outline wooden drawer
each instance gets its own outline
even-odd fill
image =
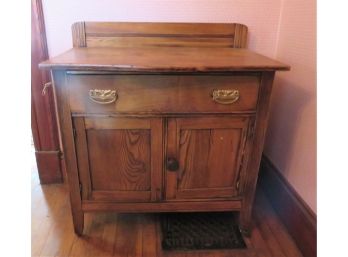
[[[82,75],[70,74],[67,76],[69,88],[69,99],[71,111],[77,113],[190,113],[226,113],[246,111],[255,111],[257,103],[259,86],[259,77],[255,75],[224,76],[218,75],[188,75],[184,76],[174,75]],[[96,103],[101,100],[99,95],[90,96],[90,91],[95,89],[102,90],[115,90],[117,99],[113,102],[111,98],[106,100],[112,102],[108,104]],[[212,98],[215,94],[215,100]]]

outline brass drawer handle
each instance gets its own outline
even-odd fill
[[[223,104],[231,104],[236,102],[237,101],[238,101],[240,95],[239,90],[231,89],[233,90],[213,90],[212,95],[213,100],[218,103]]]
[[[117,99],[117,94],[116,90],[108,90],[94,89],[89,91],[89,98],[94,102],[100,104],[110,104],[116,101]]]

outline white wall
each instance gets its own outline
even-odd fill
[[[148,22],[152,21],[163,22],[236,22],[246,24],[249,28],[249,48],[269,56],[274,56],[276,47],[276,42],[281,0],[141,0],[63,0],[42,0],[44,12],[48,45],[49,55],[54,56],[63,52],[72,47],[71,30],[71,25],[77,21],[141,21]]]
[[[281,14],[279,35],[276,56],[277,59],[291,65],[291,72],[286,72],[278,73],[274,85],[269,125],[264,152],[315,213],[317,208],[316,193],[317,189],[316,144],[316,11],[316,0],[284,0]]]

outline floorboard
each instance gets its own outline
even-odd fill
[[[157,214],[126,214],[104,213],[89,213],[85,215],[85,228],[83,237],[78,237],[74,234],[70,209],[67,186],[63,184],[59,185],[40,185],[37,174],[33,170],[32,181],[32,257],[39,257],[302,257],[300,252],[261,191],[257,191],[254,213],[254,228],[250,238],[244,238],[248,249],[242,250],[230,250],[168,251],[161,250],[159,219]]]

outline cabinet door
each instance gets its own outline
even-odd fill
[[[245,165],[247,154],[244,154],[247,150],[249,130],[253,121],[248,117],[210,117],[184,118],[168,119],[168,135],[166,161],[166,199],[205,199],[228,198],[237,197],[240,190],[239,186],[243,176]]]
[[[138,202],[159,201],[161,196],[162,164],[162,123],[161,119],[118,118],[75,117],[74,120],[76,151],[78,162],[78,167],[83,200],[109,201],[130,202]]]

